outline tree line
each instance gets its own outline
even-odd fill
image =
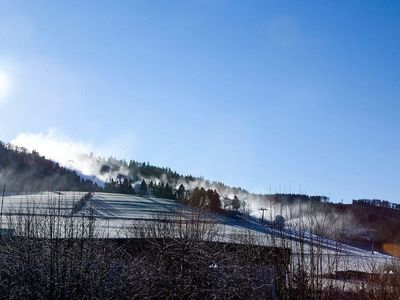
[[[373,199],[360,199],[358,200],[353,200],[352,203],[354,205],[365,205],[379,207],[388,208],[398,210],[400,210],[400,204],[390,202],[385,200]]]
[[[221,197],[215,189],[208,189],[196,187],[195,189],[191,190],[186,189],[183,184],[180,185],[176,188],[172,187],[169,183],[160,182],[156,183],[152,181],[148,183],[144,179],[139,182],[133,183],[132,179],[125,178],[115,179],[111,179],[106,182],[104,189],[105,192],[130,194],[142,196],[150,196],[160,198],[176,200],[183,204],[184,204],[197,208],[208,209],[212,211],[220,211],[222,208]],[[233,208],[238,209],[241,205],[237,206],[237,201]]]

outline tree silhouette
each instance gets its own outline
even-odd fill
[[[143,179],[140,185],[139,190],[139,195],[143,196],[147,195],[148,189],[147,185],[145,180]]]

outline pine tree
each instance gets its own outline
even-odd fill
[[[212,190],[210,188],[207,192],[208,204],[209,209],[215,212],[217,212],[221,210],[221,205],[220,196],[216,190]]]
[[[143,196],[147,195],[148,188],[145,180],[143,179],[140,185],[139,190],[139,195]]]
[[[177,192],[177,200],[181,201],[179,202],[184,202],[185,198],[185,186],[184,188],[183,184],[181,184],[178,189]]]
[[[232,201],[232,209],[236,211],[238,211],[240,209],[241,205],[240,200],[236,197],[238,196],[234,196],[234,199]]]

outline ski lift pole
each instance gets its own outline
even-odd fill
[[[0,238],[2,235],[2,231],[3,215],[3,206],[5,193],[6,185],[4,185],[2,193],[1,207],[0,212]]]
[[[268,209],[264,208],[261,208],[258,210],[262,211],[262,224],[264,224],[264,212]]]

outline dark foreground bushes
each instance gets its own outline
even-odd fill
[[[90,208],[87,215],[60,214],[60,210],[52,209],[50,201],[48,213],[41,210],[39,214],[32,209],[7,214],[6,221],[1,224],[2,233],[6,227],[12,235],[0,237],[0,298],[6,299],[192,299],[255,298],[267,299],[280,297],[285,285],[286,269],[290,254],[289,250],[278,247],[270,247],[258,246],[250,240],[241,240],[239,244],[223,241],[221,234],[213,224],[195,214],[192,219],[178,218],[157,218],[147,221],[130,221],[125,230],[126,238],[106,238],[99,233],[98,221]]]
[[[261,298],[266,299],[278,296],[284,282],[284,265],[289,253],[277,248],[270,248],[186,239],[56,239],[15,238],[2,240],[0,248],[0,296],[5,299],[78,299],[85,298],[108,299],[158,299],[162,298],[181,299]]]

